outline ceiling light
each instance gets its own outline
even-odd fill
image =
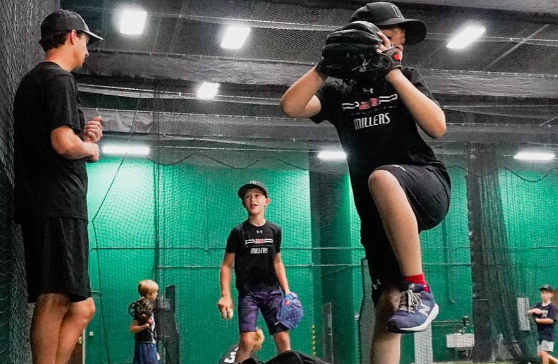
[[[199,88],[197,93],[197,97],[203,99],[211,99],[215,97],[217,95],[220,84],[218,83],[214,83],[204,82]]]
[[[317,156],[319,159],[328,160],[345,160],[346,158],[346,153],[342,151],[320,151]]]
[[[119,28],[121,33],[131,35],[138,35],[143,33],[147,15],[147,12],[142,10],[136,9],[126,9],[122,10],[120,18],[120,24]]]
[[[150,150],[149,146],[124,146],[110,145],[106,145],[101,147],[104,154],[120,155],[132,155],[145,156],[149,154]]]
[[[448,43],[446,48],[455,49],[462,49],[468,46],[483,34],[485,33],[486,29],[485,27],[477,25],[473,25],[467,27],[460,32],[451,39]]]
[[[221,48],[232,49],[240,49],[243,45],[247,38],[251,30],[251,27],[237,26],[229,26],[226,31],[221,43]]]
[[[525,152],[518,152],[514,157],[514,159],[520,160],[539,161],[548,161],[552,160],[556,157],[555,153],[551,152],[527,152],[523,151]]]

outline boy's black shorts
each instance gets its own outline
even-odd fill
[[[79,302],[91,297],[90,284],[88,272],[88,233],[87,229],[88,221],[84,219],[60,217],[46,217],[24,220],[21,224],[24,243],[26,272],[28,296],[28,302],[36,302],[38,295],[50,293],[68,294],[71,302]]]
[[[407,165],[384,165],[375,169],[388,171],[396,177],[405,192],[417,219],[419,231],[428,230],[439,224],[444,218],[448,212],[450,200],[450,181],[446,171],[430,165],[423,166]],[[376,304],[382,291],[382,285],[386,283],[398,284],[403,278],[400,271],[398,263],[386,234],[379,214],[366,184],[366,188],[354,194],[361,221],[361,244],[364,246],[373,286],[372,293],[373,299]]]

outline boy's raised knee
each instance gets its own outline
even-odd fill
[[[368,181],[368,185],[371,192],[376,190],[380,191],[383,190],[388,189],[394,186],[398,186],[399,183],[393,174],[388,171],[379,169],[381,170],[376,170],[369,176]]]

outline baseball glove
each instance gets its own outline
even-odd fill
[[[326,44],[322,50],[322,58],[317,67],[317,71],[325,75],[342,79],[352,79],[357,80],[381,77],[385,76],[390,70],[401,67],[401,57],[396,48],[390,48],[382,53],[378,53],[378,48],[384,41],[378,36],[379,28],[373,24],[365,21],[355,21],[331,33],[326,39]]]
[[[148,323],[152,316],[153,312],[153,304],[149,300],[143,297],[131,303],[128,309],[129,314],[141,325]]]

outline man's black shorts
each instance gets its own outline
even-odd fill
[[[417,219],[419,231],[431,229],[440,223],[448,212],[450,200],[450,182],[447,173],[434,166],[427,165],[423,166],[407,165],[382,165],[375,170],[386,170],[395,176],[405,192]],[[390,282],[396,285],[402,278],[400,269],[382,224],[381,218],[366,186],[366,190],[359,191],[355,195],[361,221],[361,242],[364,246],[373,285],[373,298],[376,303],[381,293],[382,284]]]
[[[88,233],[87,229],[88,221],[84,219],[60,217],[46,217],[42,218],[24,220],[21,224],[24,242],[26,271],[29,302],[36,302],[38,295],[49,293],[59,293],[68,295],[71,302],[79,302],[91,297],[90,284],[88,272]]]

